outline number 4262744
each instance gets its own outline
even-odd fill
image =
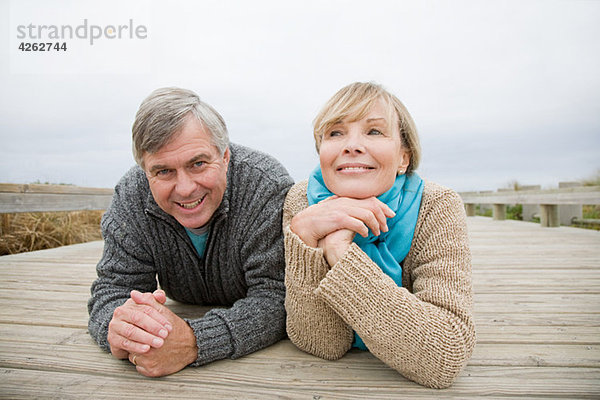
[[[19,46],[19,50],[24,51],[67,51],[67,43],[65,42],[62,43],[58,42],[54,43],[50,42],[34,43],[25,42],[21,42]]]

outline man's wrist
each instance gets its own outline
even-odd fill
[[[187,362],[186,366],[187,365],[191,364],[197,361],[198,355],[198,349],[197,340],[194,332],[190,325],[186,322],[188,333],[189,333],[187,342],[189,343],[189,351],[187,352],[188,356],[186,360]]]

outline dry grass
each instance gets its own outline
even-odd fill
[[[104,211],[75,211],[69,212],[20,213],[12,214],[0,214],[1,221],[0,232],[0,255],[12,254],[51,248],[101,239],[100,220]]]

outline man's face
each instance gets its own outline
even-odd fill
[[[230,154],[228,148],[222,157],[216,146],[212,144],[211,137],[197,118],[190,116],[179,131],[174,135],[173,139],[155,153],[145,153],[143,157],[144,169],[148,178],[151,191],[155,200],[162,210],[171,215],[183,226],[189,228],[198,228],[208,223],[221,202],[226,188],[226,176]]]

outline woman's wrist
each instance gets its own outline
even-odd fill
[[[290,230],[294,233],[308,246],[316,248],[318,243],[316,239],[313,238],[310,234],[308,229],[306,229],[300,218],[296,215],[292,219],[290,223]]]

